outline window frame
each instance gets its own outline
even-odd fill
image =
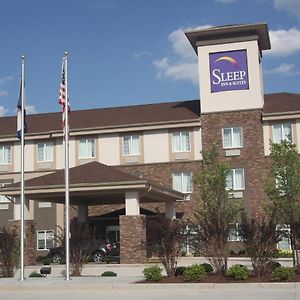
[[[193,191],[193,183],[192,179],[193,177],[193,173],[191,172],[173,172],[172,175],[172,189],[180,192],[184,194],[191,194]],[[174,183],[175,183],[174,179],[175,175],[177,175],[180,174],[181,178],[181,188],[183,188],[183,177],[186,173],[187,174],[190,176],[190,182],[191,184],[190,183],[191,190],[183,191],[183,189],[179,190],[175,188]],[[187,185],[186,190],[188,187]]]
[[[36,231],[37,251],[46,251],[51,249],[51,248],[47,248],[47,233],[49,233],[49,232],[53,234],[52,244],[52,249],[54,246],[54,240],[55,242],[54,235],[54,230],[43,230],[41,229]],[[44,235],[44,247],[43,249],[39,248],[39,241],[41,241],[41,239],[39,239],[39,233],[43,233]]]
[[[96,138],[82,138],[78,139],[78,159],[91,159],[96,158]],[[85,141],[85,146],[88,142],[89,141],[93,141],[92,153],[93,152],[95,152],[90,155],[92,156],[81,156],[81,150],[80,145],[82,141]],[[94,153],[94,157],[93,155]]]
[[[291,123],[286,122],[284,123],[276,123],[272,124],[272,142],[275,143],[280,143],[282,141],[290,141],[292,144],[293,140],[293,124]],[[285,125],[289,125],[290,127],[291,134],[290,139],[290,140],[285,138],[284,136],[283,138],[283,132],[284,134],[283,126]],[[275,134],[274,127],[276,126],[280,126],[281,132],[281,137],[280,141],[275,141]]]
[[[245,190],[246,183],[245,180],[245,172],[244,168],[233,168],[235,169],[230,169],[229,173],[227,174],[228,176],[231,172],[233,173],[232,180],[233,178],[232,183],[232,189],[227,186],[226,189],[226,190],[231,191],[241,191]],[[243,178],[243,187],[237,189],[236,186],[235,174],[237,170],[242,170]],[[226,179],[227,181],[227,178]]]
[[[10,145],[0,145],[0,149],[4,150],[4,148],[9,148],[9,153],[10,151],[9,158],[10,158],[8,162],[5,162],[4,159],[5,158],[3,155],[2,159],[3,157],[3,163],[1,160],[1,155],[0,158],[0,165],[11,165],[12,163],[12,146]]]
[[[126,135],[122,136],[122,152],[123,156],[127,156],[125,157],[132,156],[137,156],[141,155],[141,138],[139,134],[132,134],[130,135]],[[138,139],[138,152],[136,153],[131,153],[132,147],[132,141],[134,137],[137,137]],[[125,153],[125,138],[129,138],[129,145],[128,143],[129,154]]]
[[[188,130],[179,130],[181,131],[176,131],[172,132],[172,153],[187,153],[191,152],[191,132]],[[184,133],[188,133],[189,150],[184,150],[183,147],[184,142],[183,144],[182,136]],[[174,136],[175,134],[179,134],[180,136],[180,150],[175,150],[174,147]]]
[[[50,142],[41,142],[37,143],[37,162],[40,163],[49,162],[53,162],[54,158],[54,146],[53,142],[49,141]],[[51,146],[51,158],[50,160],[46,160],[45,157],[46,156],[45,153],[47,148],[47,144],[49,146]],[[43,160],[39,160],[39,145],[43,145]]]
[[[242,127],[238,126],[234,126],[236,127],[226,127],[222,128],[222,137],[223,149],[239,149],[243,148],[244,144],[243,136],[243,132]],[[233,143],[233,130],[238,128],[239,130],[240,128],[240,133],[241,145],[239,146],[234,146]],[[231,133],[231,146],[227,147],[226,145],[225,147],[225,141],[224,136],[225,138],[224,131],[224,130],[229,129],[230,129]]]

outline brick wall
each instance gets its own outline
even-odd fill
[[[215,143],[220,154],[220,157],[229,163],[232,168],[244,168],[245,174],[245,190],[243,193],[243,207],[253,215],[261,215],[262,212],[261,203],[267,197],[263,191],[263,179],[266,173],[266,164],[267,160],[264,154],[264,146],[262,120],[261,117],[262,113],[261,110],[253,110],[251,111],[245,111],[227,112],[207,114],[201,116],[202,132],[202,139],[203,149],[206,150],[210,149],[212,144]],[[243,137],[243,147],[240,151],[240,156],[229,157],[225,157],[225,152],[222,143],[222,129],[227,127],[242,127]]]
[[[147,256],[146,241],[146,218],[144,215],[136,216],[127,216],[123,215],[119,217],[120,227],[120,238],[121,242],[120,247],[120,263],[144,263]]]

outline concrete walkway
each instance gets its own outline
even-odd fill
[[[54,300],[53,298],[66,300],[71,299],[73,300],[82,299],[86,300],[107,297],[111,300],[118,299],[128,299],[133,300],[138,299],[149,300],[147,299],[163,300],[174,299],[189,296],[189,300],[200,299],[207,299],[222,300],[239,298],[245,300],[251,299],[260,300],[283,300],[300,300],[300,283],[255,283],[247,284],[241,283],[219,284],[212,284],[202,283],[194,284],[190,283],[176,284],[136,284],[134,283],[143,279],[142,271],[147,265],[142,264],[128,265],[106,264],[89,264],[85,266],[83,273],[84,277],[75,277],[68,281],[65,280],[63,275],[64,269],[64,265],[51,265],[52,274],[45,278],[29,278],[29,274],[34,271],[38,272],[42,266],[33,266],[25,268],[25,274],[26,280],[22,282],[18,281],[19,275],[19,271],[14,278],[4,278],[0,279],[0,299],[6,300],[23,299],[21,300],[32,299]],[[196,263],[201,263],[205,260],[201,258],[182,258],[179,264],[185,266]],[[246,259],[235,259],[230,259],[230,264],[240,263],[248,265],[250,261]],[[117,277],[103,277],[99,276],[105,271],[113,271],[117,273]],[[279,260],[282,265],[291,265],[291,260]]]

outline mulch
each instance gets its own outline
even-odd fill
[[[149,283],[153,284],[158,283],[269,283],[274,282],[272,279],[271,275],[266,275],[262,277],[256,277],[252,276],[249,278],[245,280],[235,280],[229,277],[213,274],[208,274],[206,278],[204,278],[201,282],[197,281],[185,281],[183,276],[169,277],[164,277],[159,281],[151,281],[143,280],[136,283]],[[296,274],[292,279],[287,282],[300,282],[300,274]]]

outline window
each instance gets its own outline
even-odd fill
[[[0,146],[0,164],[10,164],[11,162],[11,146]]]
[[[172,148],[173,152],[189,152],[191,147],[190,146],[190,135],[188,131],[183,131],[179,132],[174,132],[172,135]]]
[[[133,135],[129,136],[124,136],[123,139],[123,154],[127,156],[132,155],[139,155],[140,153],[140,140],[139,135]]]
[[[280,239],[278,243],[277,244],[277,249],[285,251],[287,251],[291,250],[290,230],[290,226],[288,225],[276,225],[276,229],[279,233],[279,237]]]
[[[227,176],[227,189],[230,190],[243,190],[245,189],[244,170],[245,169],[231,169]]]
[[[87,139],[80,139],[79,142],[79,158],[93,158],[97,155],[95,155],[96,151],[95,146],[95,139],[91,138]]]
[[[180,173],[174,173],[173,176],[173,189],[180,192],[185,193],[191,193],[192,191],[192,173],[188,172],[184,172]]]
[[[223,128],[223,148],[239,148],[243,147],[242,134],[242,128],[240,127],[235,127],[231,128]]]
[[[0,204],[3,203],[8,203],[11,201],[3,195],[0,195]],[[0,183],[0,187],[5,187],[3,186],[7,185],[11,183]]]
[[[45,143],[38,143],[37,148],[38,146],[38,150],[37,161],[40,162],[46,162],[53,161],[53,143],[51,142],[47,142]]]
[[[52,203],[50,202],[38,202],[38,207],[41,208],[51,208],[52,207]]]
[[[37,233],[37,250],[49,250],[49,249],[54,247],[54,231],[52,230],[38,230]]]
[[[291,124],[276,124],[274,125],[273,126],[273,142],[276,143],[280,143],[280,141],[284,140],[291,141],[292,137],[292,128]]]
[[[241,241],[242,239],[240,235],[240,233],[239,224],[237,223],[230,225],[230,228],[228,236],[228,241]]]

